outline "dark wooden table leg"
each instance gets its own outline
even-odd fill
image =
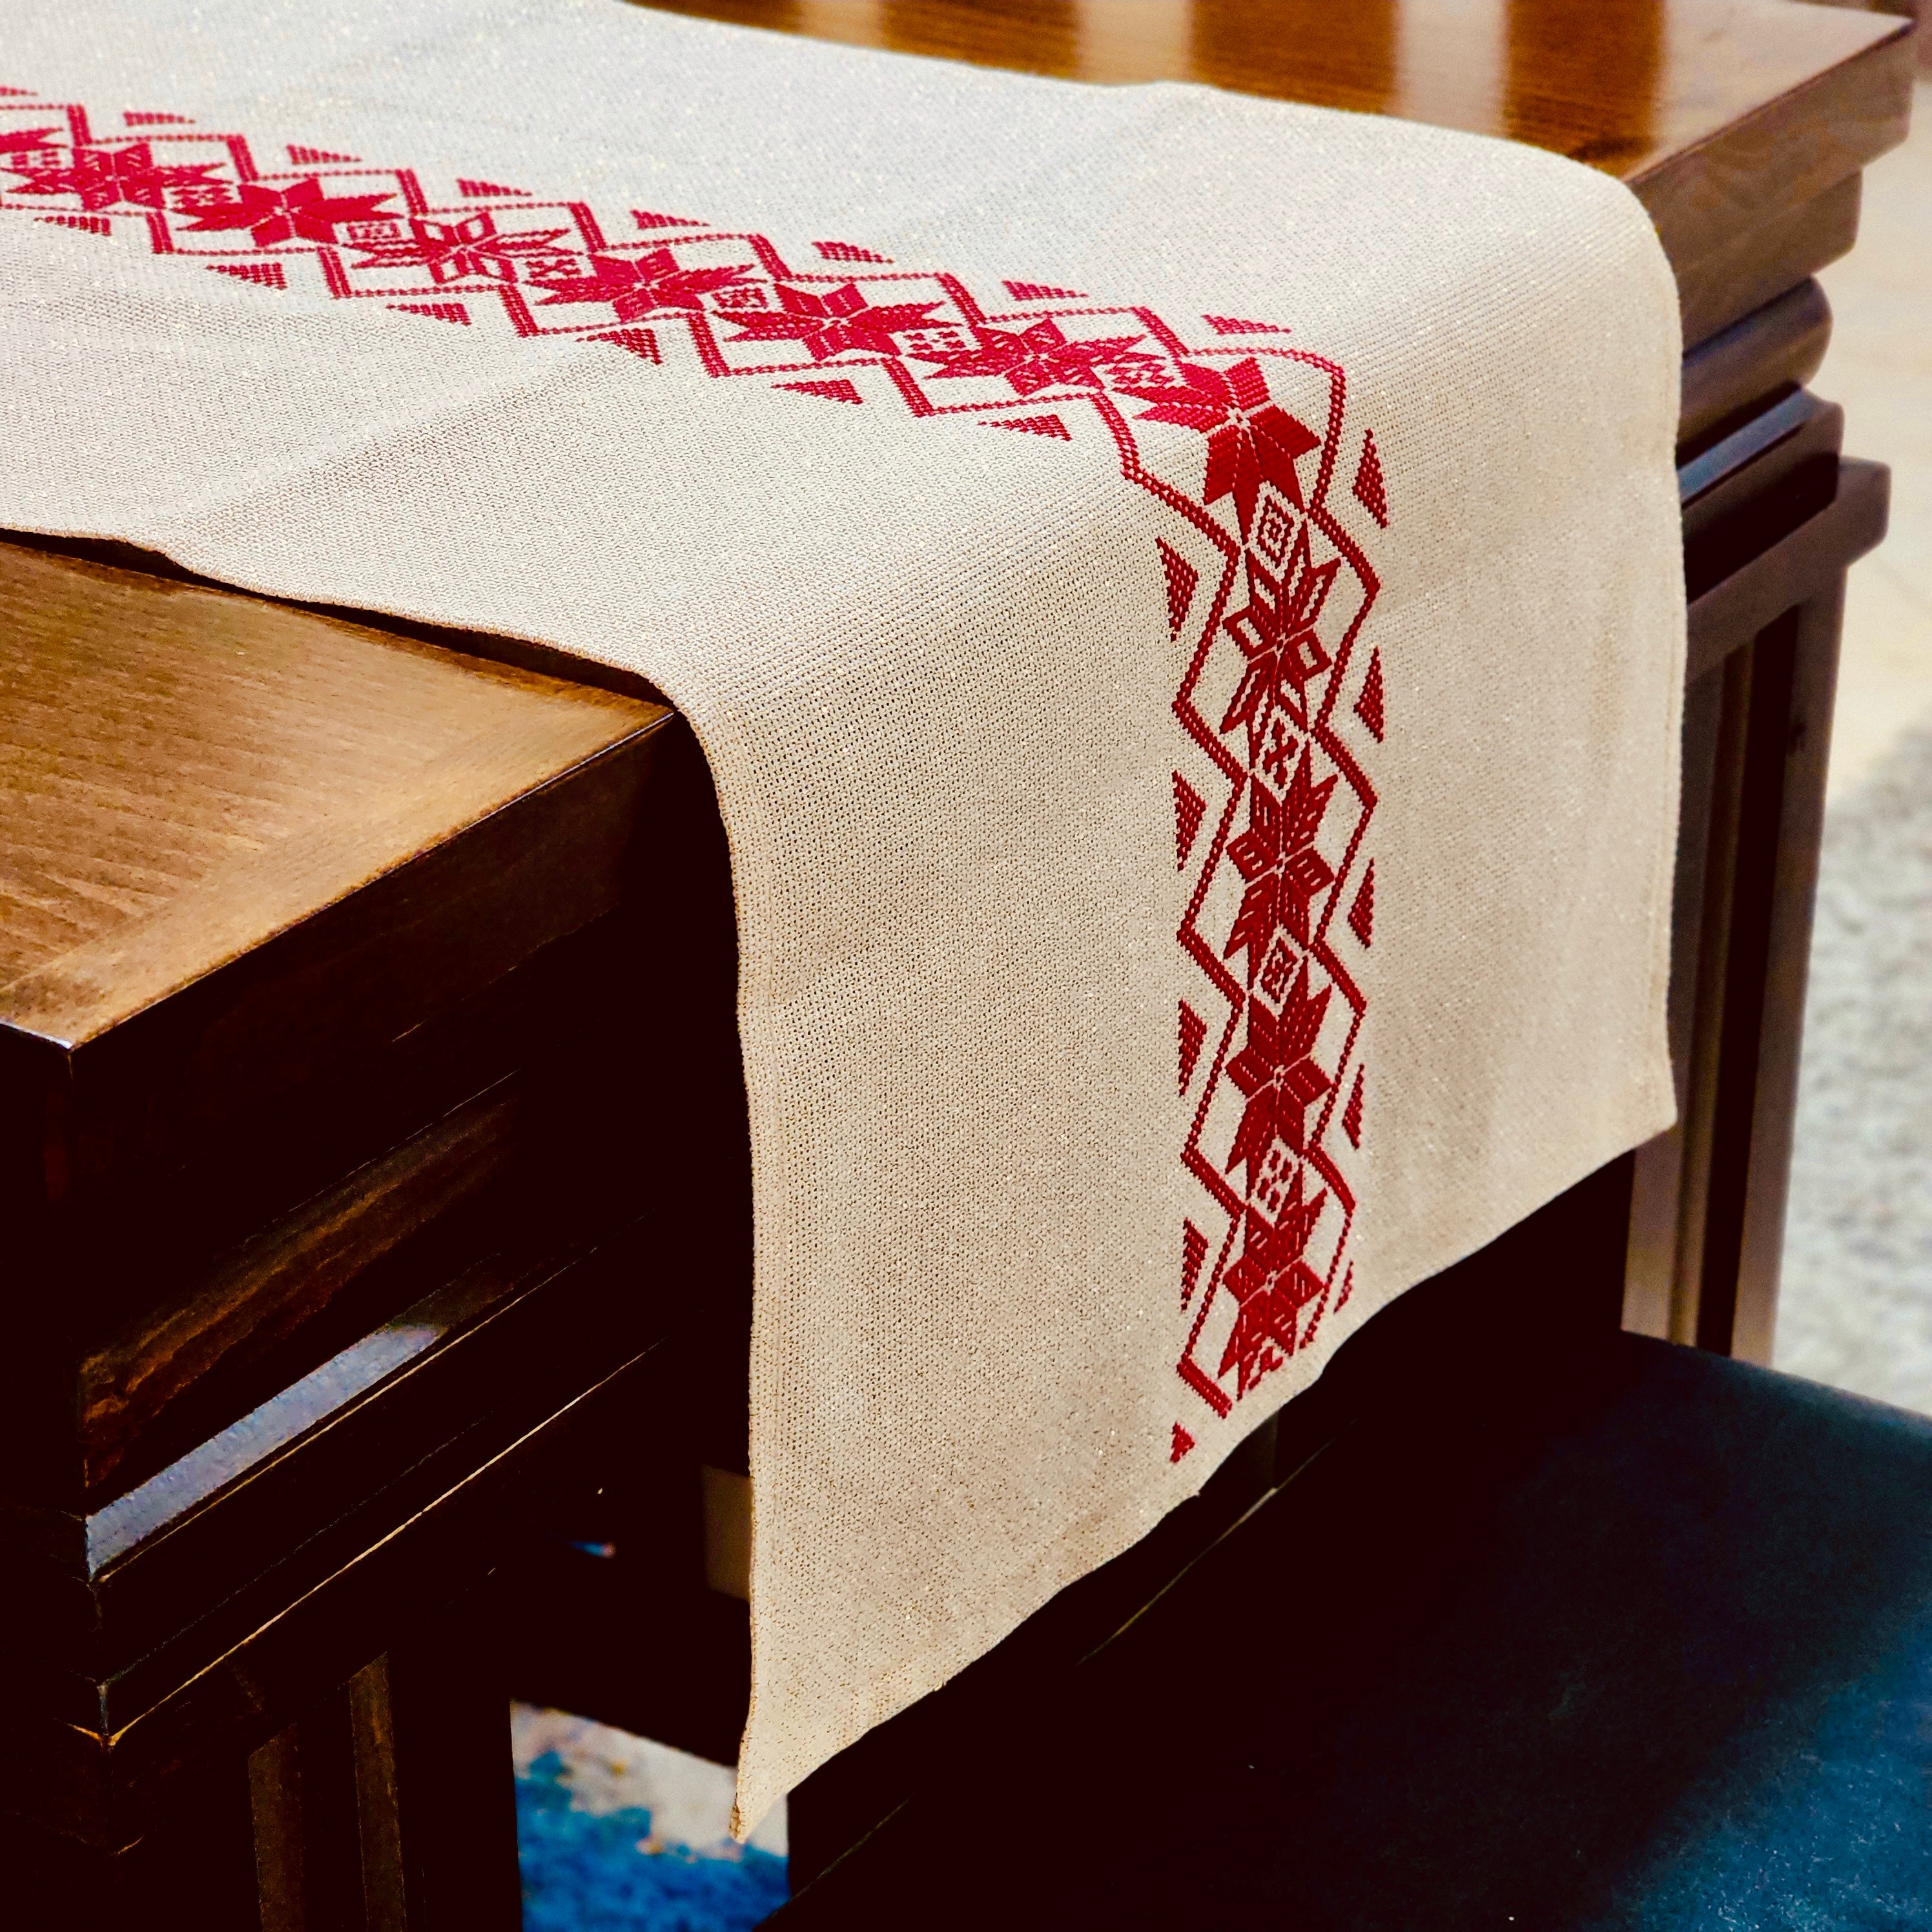
[[[385,1694],[386,1682],[380,1659],[352,1683],[339,1688],[253,1754],[248,1768],[260,1932],[374,1932],[398,1922],[381,1912],[382,1873],[378,1868],[373,1902],[363,1825],[385,1780],[372,1738],[371,1706]]]
[[[1760,1115],[1766,1022],[1773,1020],[1767,997],[1773,928],[1781,921],[1774,894],[1779,880],[1788,744],[1799,636],[1806,614],[1802,608],[1787,611],[1732,659],[1726,703],[1742,728],[1732,790],[1726,943],[1720,963],[1722,982],[1706,1034],[1708,1051],[1714,1055],[1714,1077],[1710,1089],[1709,1164],[1700,1246],[1695,1339],[1700,1346],[1728,1354],[1733,1346],[1744,1216],[1753,1168],[1762,1168],[1764,1150],[1754,1148],[1754,1129]],[[1781,1137],[1788,1153],[1789,1121]],[[1796,1053],[1795,1015],[1790,1046]]]
[[[508,1699],[488,1591],[458,1604],[446,1622],[389,1652],[388,1678],[394,1715],[396,1768],[410,1906],[409,1932],[519,1932],[522,1921]]]
[[[1774,702],[1766,707],[1763,850],[1757,859],[1762,936],[1756,1025],[1739,1041],[1739,1061],[1749,1063],[1751,1079],[1733,1130],[1743,1149],[1729,1196],[1722,1198],[1728,1269],[1732,1304],[1723,1345],[1738,1358],[1766,1364],[1771,1360],[1796,1112],[1804,1010],[1823,824],[1826,783],[1846,584],[1841,574],[1825,592],[1792,614]]]
[[[1848,460],[1838,464],[1835,494],[1822,509],[1692,604],[1692,659],[1706,666],[1686,693],[1684,840],[1679,861],[1671,1032],[1681,1090],[1679,1126],[1639,1151],[1625,1306],[1626,1326],[1762,1363],[1770,1360],[1794,1119],[1803,1012],[1846,573],[1883,535],[1888,478],[1879,466]]]
[[[248,1766],[260,1932],[520,1932],[521,1912],[508,1699],[486,1601],[478,1592],[433,1630],[418,1632],[370,1662],[308,1714],[256,1752]]]
[[[1700,1036],[1714,1065],[1708,1126],[1708,1180],[1700,1240],[1686,1249],[1685,1268],[1694,1290],[1678,1319],[1694,1324],[1680,1339],[1763,1364],[1771,1358],[1795,1114],[1804,1008],[1848,556],[1838,555],[1807,587],[1809,592],[1759,632],[1726,680],[1726,706],[1736,712],[1741,742],[1731,778],[1728,940],[1719,986],[1700,995]],[[1868,465],[1846,464],[1839,500],[1873,496],[1882,529],[1883,476]]]
[[[248,1778],[260,1932],[308,1932],[300,1726],[290,1726],[256,1750],[248,1761]]]

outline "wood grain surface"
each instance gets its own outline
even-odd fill
[[[0,545],[0,1024],[70,1044],[88,1039],[664,717],[664,706],[448,652],[287,606],[14,544]]]
[[[1695,343],[1801,280],[1850,247],[1856,227],[1856,192],[1843,188],[1867,163],[1902,139],[1910,112],[1913,65],[1909,20],[1777,0],[650,0],[666,10],[857,44],[1106,83],[1180,79],[1285,100],[1399,117],[1507,137],[1564,154],[1628,181],[1655,220],[1684,295],[1687,343]],[[1798,212],[1836,189],[1838,200],[1805,218]]]
[[[195,1443],[196,1436],[156,1441],[163,1416],[218,1377],[228,1384],[354,1292],[381,1262],[484,1192],[518,1179],[519,1092],[507,1082],[362,1167],[226,1255],[192,1292],[118,1332],[82,1359],[78,1378],[80,1426],[91,1488],[110,1490],[138,1444],[152,1466]]]

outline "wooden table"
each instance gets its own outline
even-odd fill
[[[500,1676],[476,1648],[488,1619],[452,1609],[496,1568],[516,1686],[722,1755],[744,1705],[742,1608],[702,1589],[689,1456],[627,1488],[604,1474],[674,1410],[719,1464],[740,1456],[748,1218],[736,1090],[729,897],[721,832],[688,735],[644,688],[532,648],[243,597],[110,546],[1,544],[0,1183],[16,1227],[0,1427],[0,1543],[17,1678],[0,1733],[0,1802],[62,1922],[153,1915],[191,1878],[208,1925],[510,1925]],[[1533,1364],[1575,1322],[1632,1324],[1761,1354],[1768,1345],[1843,571],[1882,530],[1884,473],[1840,461],[1838,412],[1805,394],[1830,323],[1811,274],[1852,244],[1861,167],[1903,134],[1912,70],[1903,22],[1776,1],[1354,0],[722,2],[678,10],[1101,81],[1173,77],[1486,130],[1552,146],[1628,178],[1658,221],[1683,291],[1688,336],[1681,465],[1694,633],[1672,1016],[1686,1122],[1371,1324],[1338,1366],[1145,1544],[1060,1599],[962,1681],[828,1766],[799,1795],[794,1862],[804,1877],[892,1804],[936,1750],[1085,1652],[1296,1462],[1454,1347],[1479,1299]],[[745,1262],[692,1316],[676,1232],[704,1168],[707,1211],[745,1231]],[[710,1096],[710,1160],[616,1120],[599,1076],[616,1066],[627,1090]],[[622,1022],[612,976],[644,970],[697,1024]],[[707,1663],[671,1686],[636,1662],[649,1621]]]

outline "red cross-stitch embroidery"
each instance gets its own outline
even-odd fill
[[[1378,742],[1383,740],[1385,727],[1383,682],[1378,651],[1372,652],[1368,671],[1354,710]]]
[[[1289,331],[1276,325],[1210,314],[1204,316],[1204,320],[1220,333],[1226,334],[1288,334]]]
[[[776,388],[852,404],[862,404],[864,398],[854,382],[843,378],[778,384]]]
[[[1191,1082],[1207,1033],[1206,1023],[1184,1000],[1179,1006],[1179,1088],[1184,1094]]]
[[[1379,525],[1386,527],[1389,520],[1384,476],[1372,430],[1366,434],[1352,488],[1353,496],[1367,508]]]
[[[1372,945],[1374,912],[1374,867],[1372,861],[1364,873],[1347,918],[1350,927],[1364,947]]]
[[[1364,992],[1330,938],[1337,919],[1352,932],[1351,961],[1366,958],[1376,908],[1366,842],[1378,797],[1368,772],[1387,729],[1384,665],[1357,647],[1379,590],[1368,555],[1391,520],[1384,463],[1370,427],[1351,416],[1342,368],[1289,340],[1287,326],[1214,314],[1184,326],[1154,310],[1034,280],[1009,280],[990,302],[950,273],[906,268],[860,242],[820,239],[788,247],[682,214],[631,209],[614,226],[591,206],[490,180],[370,163],[334,147],[280,142],[290,167],[259,166],[249,140],[149,110],[125,114],[124,134],[97,134],[84,108],[0,86],[0,212],[120,237],[269,292],[307,288],[445,324],[452,355],[479,334],[574,339],[622,352],[628,380],[749,379],[797,395],[799,410],[874,403],[1006,430],[1016,460],[1053,461],[1042,442],[1106,456],[1149,500],[1160,528],[1148,560],[1149,596],[1178,656],[1172,781],[1181,996],[1174,1145],[1186,1178],[1177,1372],[1210,1412],[1224,1419],[1349,1299],[1363,1125]],[[1162,1449],[1176,1461],[1196,1446],[1195,1432],[1177,1422]]]
[[[1201,1270],[1208,1253],[1208,1243],[1206,1236],[1190,1221],[1183,1222],[1182,1304],[1185,1306],[1198,1286]]]
[[[812,245],[824,260],[840,262],[857,262],[880,264],[890,263],[892,258],[856,244],[837,241],[818,241]]]
[[[209,265],[210,271],[264,286],[280,289],[286,286],[286,272],[279,262],[215,263]],[[110,232],[112,224],[105,224]]]
[[[1191,854],[1206,811],[1205,802],[1178,772],[1172,776],[1176,819],[1177,870],[1184,868]]]
[[[1184,624],[1199,581],[1199,572],[1163,539],[1156,538],[1156,550],[1162,562],[1166,582],[1170,634],[1178,637]]]

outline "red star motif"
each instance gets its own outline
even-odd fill
[[[1268,572],[1251,550],[1245,554],[1249,600],[1224,623],[1249,662],[1220,728],[1225,733],[1245,722],[1258,745],[1274,707],[1280,704],[1300,729],[1309,728],[1304,688],[1333,662],[1314,630],[1340,564],[1339,556],[1318,568],[1313,566],[1305,524],[1279,578]]]
[[[248,230],[255,247],[268,248],[298,239],[324,244],[333,242],[336,224],[376,220],[380,204],[392,198],[392,191],[334,197],[325,195],[320,179],[310,176],[281,190],[245,182],[238,185],[236,200],[224,204],[196,207],[185,232],[201,232]]]
[[[543,305],[592,302],[610,302],[620,322],[668,310],[699,311],[706,296],[742,280],[750,272],[747,265],[694,269],[680,268],[672,250],[667,247],[635,258],[595,254],[589,257],[590,275],[543,279],[540,285],[550,291],[543,299]]]
[[[1328,1199],[1325,1190],[1304,1203],[1302,1172],[1298,1168],[1289,1197],[1273,1226],[1250,1208],[1246,1216],[1244,1252],[1224,1276],[1224,1283],[1240,1305],[1220,1364],[1220,1374],[1237,1371],[1237,1395],[1244,1395],[1254,1383],[1295,1351],[1299,1311],[1319,1297],[1324,1285],[1304,1259],[1306,1245]]]
[[[362,269],[422,268],[438,284],[479,277],[513,282],[522,271],[568,262],[571,251],[554,246],[566,230],[499,233],[489,213],[481,212],[455,222],[412,220],[408,240],[365,245],[367,251],[355,266]]]
[[[21,177],[23,184],[12,191],[23,194],[76,196],[83,209],[94,212],[118,205],[163,210],[171,190],[216,186],[207,178],[219,164],[213,162],[184,166],[156,166],[146,141],[119,148],[82,146],[69,152],[66,164],[28,167],[19,162],[6,163],[7,170]],[[8,150],[28,153],[41,145],[37,134],[9,140]]]
[[[1278,1138],[1297,1154],[1304,1152],[1306,1110],[1333,1084],[1330,1078],[1310,1056],[1324,1017],[1331,991],[1325,986],[1318,996],[1309,997],[1307,968],[1304,962],[1278,1018],[1258,1000],[1250,998],[1247,1042],[1228,1066],[1229,1076],[1248,1101],[1226,1166],[1246,1166],[1249,1191],[1252,1192],[1258,1168]]]
[[[1124,392],[1154,404],[1138,419],[1180,424],[1198,430],[1209,438],[1204,501],[1210,505],[1232,494],[1244,538],[1249,533],[1262,482],[1272,483],[1298,509],[1306,507],[1295,465],[1298,458],[1319,446],[1319,437],[1272,401],[1258,362],[1250,356],[1222,372],[1201,364],[1177,364],[1182,385],[1126,389]]]
[[[1028,396],[1050,386],[1101,387],[1098,365],[1116,362],[1140,336],[1070,340],[1052,320],[1042,320],[1018,332],[976,325],[973,331],[979,348],[943,355],[922,355],[920,359],[939,364],[934,380],[1003,376],[1018,394]]]
[[[1257,778],[1250,781],[1250,829],[1230,844],[1228,854],[1247,884],[1223,957],[1246,950],[1250,986],[1278,928],[1286,927],[1304,946],[1310,942],[1312,902],[1333,883],[1334,874],[1313,846],[1336,780],[1334,775],[1316,784],[1306,747],[1285,795],[1278,801]]]
[[[898,355],[896,333],[930,326],[929,312],[938,302],[872,306],[854,283],[824,295],[784,284],[777,285],[780,313],[734,312],[731,319],[741,327],[731,341],[796,340],[818,361],[850,351],[888,357]]]

